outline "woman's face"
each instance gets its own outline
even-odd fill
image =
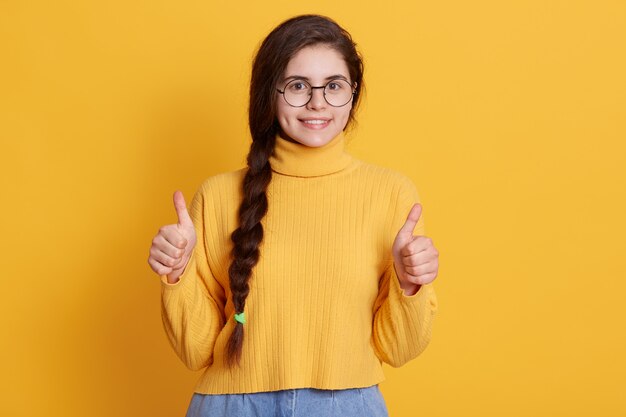
[[[301,107],[291,107],[280,93],[277,102],[277,118],[280,125],[282,137],[312,147],[324,146],[340,133],[347,124],[352,106],[352,100],[342,107],[334,107],[327,103],[324,97],[323,89],[312,89],[312,96],[309,102]],[[277,85],[282,92],[287,84],[295,78],[306,80],[313,87],[326,85],[330,79],[344,78],[349,84],[352,84],[347,66],[341,54],[334,49],[322,44],[318,44],[304,48],[297,52],[288,63],[282,78]]]

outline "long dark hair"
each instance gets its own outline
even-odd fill
[[[346,128],[351,127],[355,124],[355,115],[364,86],[363,81],[363,61],[349,33],[331,19],[322,15],[306,14],[291,18],[281,23],[263,40],[253,61],[251,77],[249,105],[249,126],[252,138],[252,142],[247,158],[247,171],[242,183],[243,199],[238,211],[239,227],[230,235],[234,246],[232,252],[232,262],[228,270],[233,302],[236,314],[243,312],[249,291],[248,281],[251,275],[252,269],[258,262],[260,252],[258,248],[263,239],[264,233],[261,221],[268,209],[266,190],[272,178],[272,173],[269,161],[275,146],[275,136],[280,131],[276,115],[277,96],[276,88],[291,58],[302,48],[318,44],[324,44],[336,50],[343,56],[348,68],[351,82],[356,84],[352,106]],[[228,366],[240,364],[244,332],[244,325],[236,320],[234,329],[228,341],[226,356]]]

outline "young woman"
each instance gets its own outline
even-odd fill
[[[198,188],[188,210],[181,192],[173,194],[179,223],[162,227],[152,242],[148,263],[161,278],[163,323],[170,342],[181,360],[192,370],[203,370],[188,409],[187,416],[387,416],[387,409],[377,383],[383,381],[382,362],[398,367],[418,356],[428,345],[438,304],[432,284],[438,273],[438,253],[429,237],[423,236],[424,226],[418,194],[411,180],[400,172],[361,161],[345,151],[345,130],[354,123],[354,117],[364,86],[362,60],[349,34],[331,19],[317,15],[301,15],[282,22],[264,39],[253,62],[250,91],[249,122],[252,141],[245,168],[209,177]]]

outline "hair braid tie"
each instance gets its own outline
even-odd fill
[[[240,323],[243,324],[245,324],[245,319],[244,312],[239,312],[241,313],[235,313],[234,316],[235,320]]]

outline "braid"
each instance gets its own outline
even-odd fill
[[[263,239],[264,233],[261,221],[267,212],[268,206],[266,191],[272,177],[272,173],[269,159],[274,147],[275,139],[272,133],[268,131],[267,140],[263,141],[253,141],[247,159],[248,169],[243,180],[243,200],[238,210],[239,226],[230,236],[234,244],[232,252],[233,260],[228,270],[231,291],[236,314],[243,312],[249,291],[248,281],[251,275],[252,269],[257,263],[259,259],[259,246]],[[227,348],[227,363],[229,367],[235,363],[240,365],[244,332],[244,325],[237,320],[235,327],[228,341]]]

